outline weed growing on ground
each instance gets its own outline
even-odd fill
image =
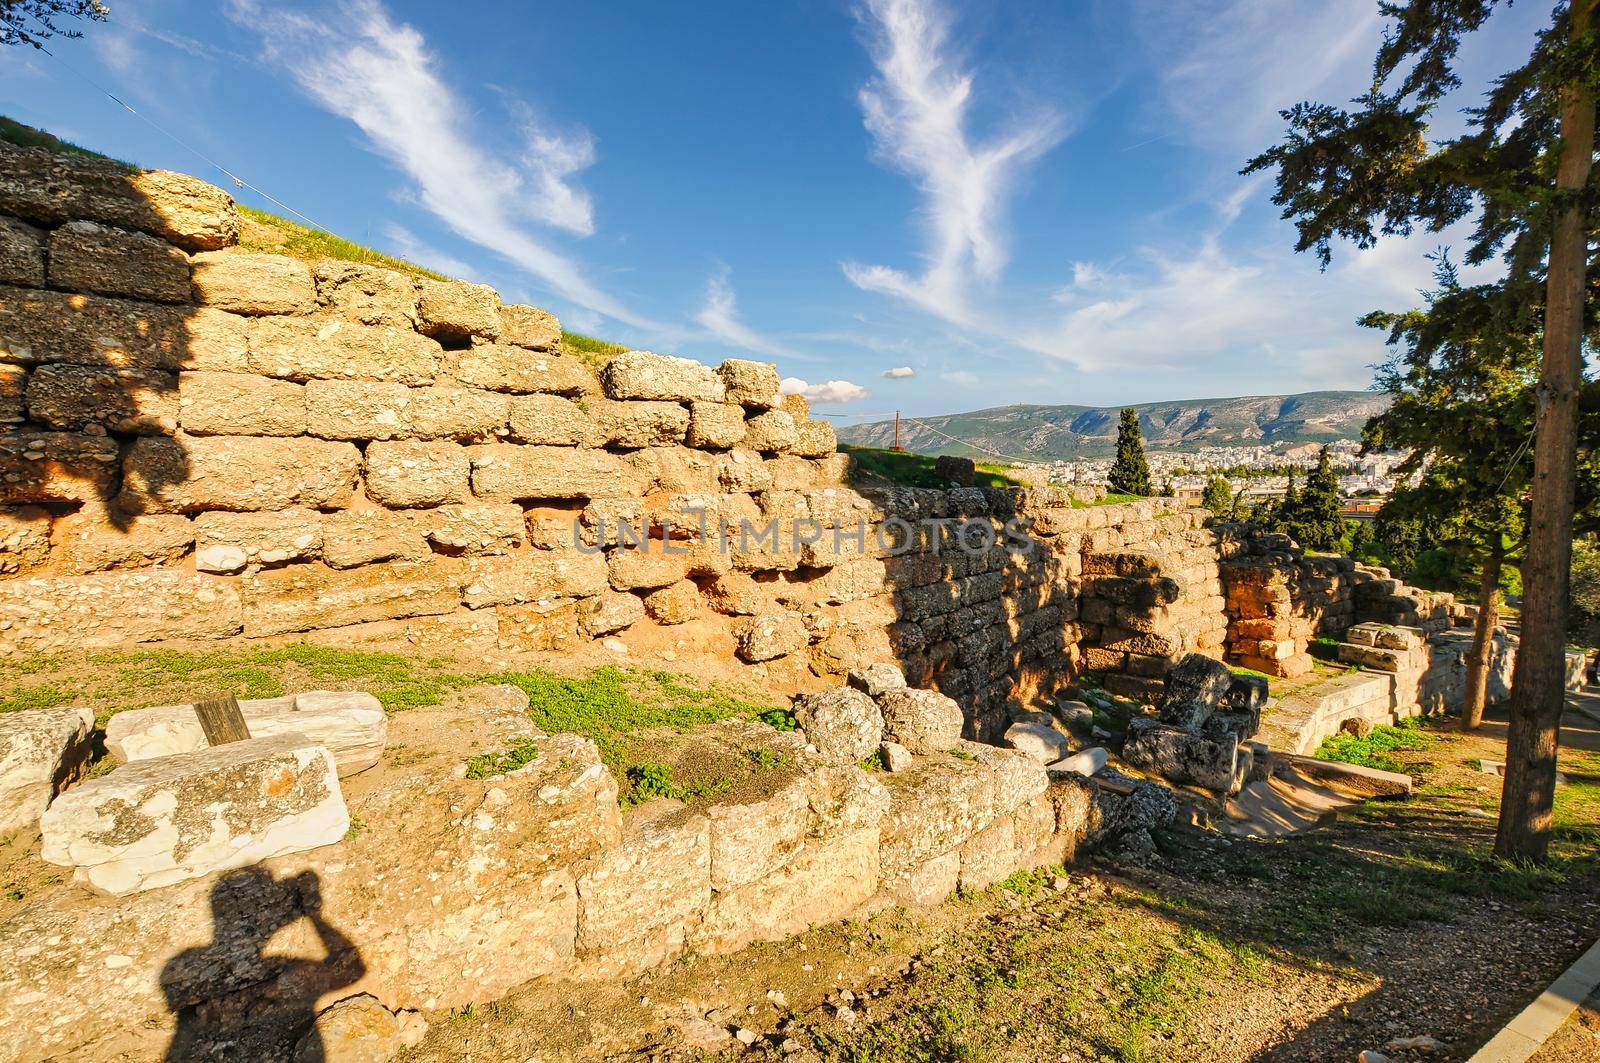
[[[949,483],[935,472],[937,456],[862,446],[840,445],[839,450],[851,456],[854,476],[864,475],[913,487],[942,488]],[[989,463],[976,463],[974,485],[982,487],[1022,486],[1021,482],[1008,475],[1009,466]]]
[[[480,780],[507,774],[531,763],[538,757],[539,751],[532,739],[526,739],[514,746],[499,752],[475,755],[467,759],[466,778]]]
[[[859,766],[864,770],[871,772],[882,772],[887,771],[887,764],[881,749],[875,751],[870,755],[859,762]]]
[[[1344,732],[1330,736],[1314,754],[1319,759],[1343,762],[1389,771],[1402,772],[1406,770],[1405,763],[1390,754],[1401,752],[1415,752],[1437,745],[1441,738],[1427,730],[1425,722],[1420,718],[1411,718],[1393,726],[1377,726],[1366,737]]]
[[[730,782],[726,780],[690,785],[680,784],[672,766],[649,762],[630,765],[625,771],[626,787],[618,799],[623,807],[630,807],[654,798],[666,798],[682,802],[715,795],[729,788]]]

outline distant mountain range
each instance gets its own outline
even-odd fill
[[[1367,419],[1389,407],[1389,396],[1375,392],[1327,391],[1301,394],[1173,401],[1136,405],[1148,448],[1168,450],[1189,450],[1208,445],[1255,445],[1313,443],[1358,438]],[[1009,457],[1046,461],[1109,456],[1113,454],[1120,407],[1054,406],[1019,404],[963,413],[901,420],[900,445],[918,453],[985,457],[981,452],[952,441],[951,437]],[[886,447],[894,442],[893,420],[838,427],[841,443]]]

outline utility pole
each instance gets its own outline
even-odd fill
[[[894,441],[892,449],[897,452],[902,449],[900,441],[900,412],[896,409],[894,423]]]

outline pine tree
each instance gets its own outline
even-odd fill
[[[1226,517],[1232,509],[1233,501],[1230,482],[1218,475],[1213,475],[1207,479],[1202,497],[1202,506],[1218,518]]]
[[[1109,475],[1109,487],[1111,491],[1137,496],[1149,496],[1152,492],[1150,474],[1144,450],[1141,430],[1137,412],[1131,408],[1122,408],[1120,417],[1116,448],[1116,457]]]
[[[1455,64],[1463,38],[1485,27],[1497,0],[1389,0],[1379,8],[1390,21],[1379,41],[1371,87],[1350,110],[1303,101],[1282,113],[1290,128],[1283,142],[1252,160],[1245,171],[1277,170],[1275,201],[1298,226],[1298,250],[1314,249],[1325,266],[1336,238],[1368,248],[1385,236],[1411,234],[1419,225],[1436,232],[1462,221],[1474,226],[1465,260],[1472,265],[1502,258],[1510,313],[1533,307],[1541,318],[1540,379],[1520,646],[1515,672],[1497,856],[1544,859],[1550,842],[1559,723],[1565,702],[1564,661],[1586,314],[1588,234],[1600,226],[1600,197],[1586,194],[1594,161],[1600,39],[1593,33],[1595,0],[1555,5],[1549,24],[1535,36],[1526,64],[1492,81],[1460,134],[1442,138],[1429,126],[1437,109],[1462,83]]]
[[[1325,551],[1338,549],[1344,539],[1346,530],[1341,511],[1342,505],[1335,476],[1332,471],[1328,451],[1323,448],[1316,468],[1308,475],[1304,489],[1284,516],[1285,530],[1303,546],[1309,549]]]

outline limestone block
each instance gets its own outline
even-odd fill
[[[0,153],[0,212],[51,225],[82,218],[159,235],[189,250],[213,249],[235,243],[238,232],[238,217],[230,197],[220,189],[195,177],[168,171],[136,171],[114,161],[60,154],[36,149]]]
[[[25,393],[27,372],[24,367],[18,365],[0,364],[0,426],[20,424],[27,419],[25,411]]]
[[[74,221],[51,232],[49,250],[49,282],[53,288],[145,299],[161,302],[189,302],[191,294],[189,257],[183,251],[156,237],[83,221]]]
[[[652,590],[668,586],[684,579],[688,569],[687,551],[664,540],[648,540],[643,548],[629,547],[607,551],[606,559],[610,585],[615,590]]]
[[[577,950],[599,974],[630,973],[659,963],[682,950],[686,937],[711,899],[711,827],[705,815],[683,813],[676,802],[661,801],[634,811],[626,821],[622,843],[585,862],[577,870]]]
[[[755,881],[775,871],[791,860],[805,841],[810,826],[809,811],[810,802],[806,779],[798,778],[773,795],[759,801],[713,805],[708,811],[711,826],[710,841],[711,887],[720,891],[733,889]]]
[[[792,449],[793,454],[807,458],[825,458],[835,453],[837,446],[837,437],[833,426],[827,422],[815,419],[796,423],[796,441]]]
[[[755,616],[741,621],[735,626],[736,652],[740,659],[750,663],[772,660],[803,648],[809,640],[809,634],[803,622],[793,615],[768,615]]]
[[[402,441],[375,441],[366,447],[363,466],[367,493],[374,500],[386,506],[397,508],[428,507],[471,500],[469,449],[457,443],[445,441]]]
[[[131,513],[274,510],[296,505],[315,508],[338,508],[347,504],[352,496],[362,455],[352,444],[299,438],[287,439],[224,436],[175,438],[144,436],[134,442],[125,459],[119,506]]]
[[[879,748],[886,770],[890,772],[901,772],[910,770],[914,763],[913,754],[904,746],[896,742],[887,741]]]
[[[363,993],[340,1001],[318,1014],[311,1027],[297,1042],[292,1057],[293,1063],[386,1063],[408,1049],[406,1033],[400,1020],[371,995]]]
[[[964,719],[960,706],[953,700],[935,691],[918,689],[890,689],[875,698],[882,714],[886,734],[916,754],[944,753],[960,741]]]
[[[241,631],[240,593],[226,581],[214,577],[190,575],[176,570],[152,569],[81,576],[16,578],[0,582],[0,652],[13,654],[116,645],[170,639],[212,639],[229,637]]]
[[[1412,665],[1412,651],[1380,648],[1373,646],[1364,646],[1348,643],[1340,643],[1338,650],[1338,656],[1341,661],[1384,672],[1401,672]]]
[[[780,399],[779,408],[788,413],[795,422],[799,423],[809,419],[810,413],[809,402],[802,396],[798,394],[783,394]]]
[[[126,765],[58,796],[41,818],[42,859],[74,870],[74,878],[99,892],[121,896],[340,841],[350,826],[331,753],[299,734],[284,734]]]
[[[267,317],[248,323],[248,369],[258,374],[297,381],[317,379],[373,380],[412,385],[430,384],[438,374],[443,352],[438,342],[404,327],[369,325],[338,318],[314,317]]]
[[[1183,730],[1194,732],[1222,705],[1232,685],[1233,673],[1220,661],[1194,652],[1185,656],[1165,677],[1160,713],[1163,722]]]
[[[496,441],[504,436],[510,408],[507,396],[471,388],[447,387],[414,388],[410,396],[409,417],[412,434],[421,439],[449,439],[465,443],[483,443]]]
[[[883,904],[910,907],[929,907],[939,904],[956,891],[959,881],[961,854],[957,849],[904,868],[883,867],[881,900]]]
[[[197,301],[236,313],[251,315],[307,313],[315,307],[316,295],[310,272],[305,263],[286,256],[225,250],[205,252],[195,255],[192,261],[194,295]]]
[[[743,408],[736,404],[719,402],[697,401],[689,405],[690,418],[685,440],[689,446],[708,449],[725,449],[736,445],[744,438],[745,432]]]
[[[92,424],[117,432],[144,434],[176,432],[178,424],[177,381],[173,374],[159,370],[61,365],[44,365],[33,370],[26,385],[26,402],[31,420],[59,429],[80,429]]]
[[[750,449],[763,452],[792,452],[798,441],[798,437],[793,418],[782,410],[770,410],[752,416],[746,420],[744,446]]]
[[[454,555],[500,554],[509,552],[522,544],[526,538],[525,518],[521,507],[510,503],[449,503],[432,510],[419,511],[415,516],[425,538],[443,553]]]
[[[843,763],[856,763],[871,755],[882,743],[885,731],[883,715],[874,700],[853,687],[799,695],[793,703],[796,718],[808,741],[826,759]]]
[[[443,281],[421,278],[417,283],[417,328],[422,334],[458,341],[473,337],[495,338],[501,330],[500,297],[491,286],[459,281]]]
[[[324,515],[322,521],[322,558],[331,568],[342,569],[394,559],[415,561],[427,559],[431,553],[417,520],[405,514],[382,509],[338,511]]]
[[[777,408],[780,404],[780,380],[775,365],[742,359],[727,359],[716,370],[725,387],[727,402],[749,407],[765,409]]]
[[[723,401],[726,387],[714,369],[690,359],[659,355],[646,351],[628,351],[611,359],[602,369],[600,378],[607,397],[617,400],[656,400],[674,402]]]
[[[253,513],[208,512],[199,514],[194,521],[196,569],[204,572],[227,573],[238,572],[248,565],[271,565],[314,558],[320,555],[322,544],[321,514],[301,507],[278,511]]]
[[[41,506],[0,506],[0,576],[10,576],[29,572],[43,564],[50,551],[53,531],[49,512]]]
[[[245,320],[214,309],[175,306],[90,295],[0,287],[0,361],[21,364],[65,363],[73,365],[172,370],[181,368],[234,371],[246,368]]]
[[[80,777],[91,756],[91,739],[95,724],[92,708],[52,708],[0,713],[0,837],[33,825],[62,788]]]
[[[1108,751],[1103,747],[1091,747],[1065,757],[1046,766],[1052,779],[1059,775],[1069,774],[1087,777],[1093,776],[1108,764]]]
[[[882,823],[882,862],[885,870],[907,870],[953,850],[996,817],[994,775],[978,763],[945,757],[919,759],[910,770],[885,776],[891,803]]]
[[[623,465],[616,456],[604,451],[556,447],[495,444],[469,448],[473,493],[482,499],[499,500],[593,498],[625,494],[627,483]]]
[[[117,469],[118,449],[116,442],[103,436],[42,431],[30,429],[0,433],[0,503],[27,503],[57,501],[101,501],[110,493]]]
[[[166,514],[109,519],[103,510],[91,509],[59,518],[50,529],[50,537],[57,560],[68,570],[84,574],[114,569],[173,564],[188,553],[195,540],[194,526],[186,516]]]
[[[731,492],[757,492],[778,489],[773,474],[755,451],[742,448],[735,448],[727,453],[716,457],[716,472],[719,483],[724,490]]]
[[[519,604],[554,599],[587,597],[600,593],[606,586],[605,564],[601,556],[571,551],[534,551],[510,555],[472,558],[467,560],[462,586],[462,602],[470,608]]]
[[[689,425],[690,415],[688,409],[680,403],[664,401],[617,401],[598,399],[590,402],[589,414],[595,425],[599,437],[608,445],[630,449],[677,446],[683,442]]]
[[[362,692],[315,691],[275,698],[243,700],[239,705],[253,740],[297,733],[332,752],[341,778],[373,767],[380,759],[387,740],[387,716],[376,697]],[[107,751],[121,763],[136,762],[209,748],[193,704],[183,704],[128,710],[112,715],[105,728]]]
[[[414,328],[416,319],[416,298],[415,283],[411,277],[397,271],[370,265],[334,259],[322,259],[312,269],[319,307],[335,315],[369,325],[386,325],[404,329]]]
[[[654,590],[645,596],[643,604],[648,615],[658,623],[669,626],[685,623],[694,618],[700,610],[702,602],[698,587],[691,580],[682,580],[668,586]]]
[[[452,353],[454,377],[462,384],[483,389],[517,394],[542,393],[577,396],[595,391],[598,386],[593,373],[577,358],[529,351],[520,347],[479,343],[468,349]]]
[[[410,407],[413,389],[397,383],[338,380],[312,380],[305,385],[305,402],[309,434],[325,439],[346,440],[390,440],[411,436]]]
[[[979,742],[963,740],[955,747],[987,771],[993,786],[996,815],[1016,811],[1046,791],[1049,785],[1049,777],[1045,768],[1032,758],[1021,752]]]
[[[906,689],[907,685],[903,671],[895,665],[883,661],[851,670],[848,674],[847,681],[849,686],[875,698],[890,691]]]
[[[193,435],[293,436],[304,434],[307,426],[304,387],[288,381],[241,373],[185,372],[178,375],[179,420],[185,433]]]
[[[745,572],[730,571],[716,575],[703,586],[703,596],[714,611],[727,616],[751,616],[770,609],[772,605],[772,595]]]
[[[1130,765],[1154,772],[1175,783],[1190,783],[1223,793],[1236,792],[1240,779],[1236,770],[1239,753],[1238,737],[1230,733],[1218,741],[1144,718],[1130,722],[1122,757]]]
[[[501,328],[498,338],[503,343],[534,350],[553,351],[562,339],[562,329],[555,316],[540,308],[524,304],[502,305],[500,312]]]
[[[580,608],[582,630],[592,640],[624,630],[645,617],[644,605],[636,595],[606,590],[594,597],[585,600]]]
[[[1071,742],[1067,735],[1047,724],[1036,722],[1025,721],[1012,724],[1005,732],[1004,741],[1008,747],[1018,750],[1047,765],[1060,760],[1071,752]]]
[[[959,849],[961,861],[958,885],[963,891],[979,891],[1004,879],[1017,870],[1019,855],[1013,816],[1006,815],[998,818],[970,838]]]
[[[508,405],[510,439],[518,443],[560,446],[596,446],[604,440],[603,432],[579,404],[561,396],[549,394],[529,394],[512,397]]]
[[[0,217],[0,284],[39,288],[44,286],[46,273],[44,249],[48,236],[45,231],[16,218]]]
[[[244,626],[247,636],[260,637],[397,618],[445,614],[456,609],[461,602],[460,574],[455,564],[445,559],[424,563],[394,561],[341,571],[311,565],[298,565],[262,572],[242,580]]]

